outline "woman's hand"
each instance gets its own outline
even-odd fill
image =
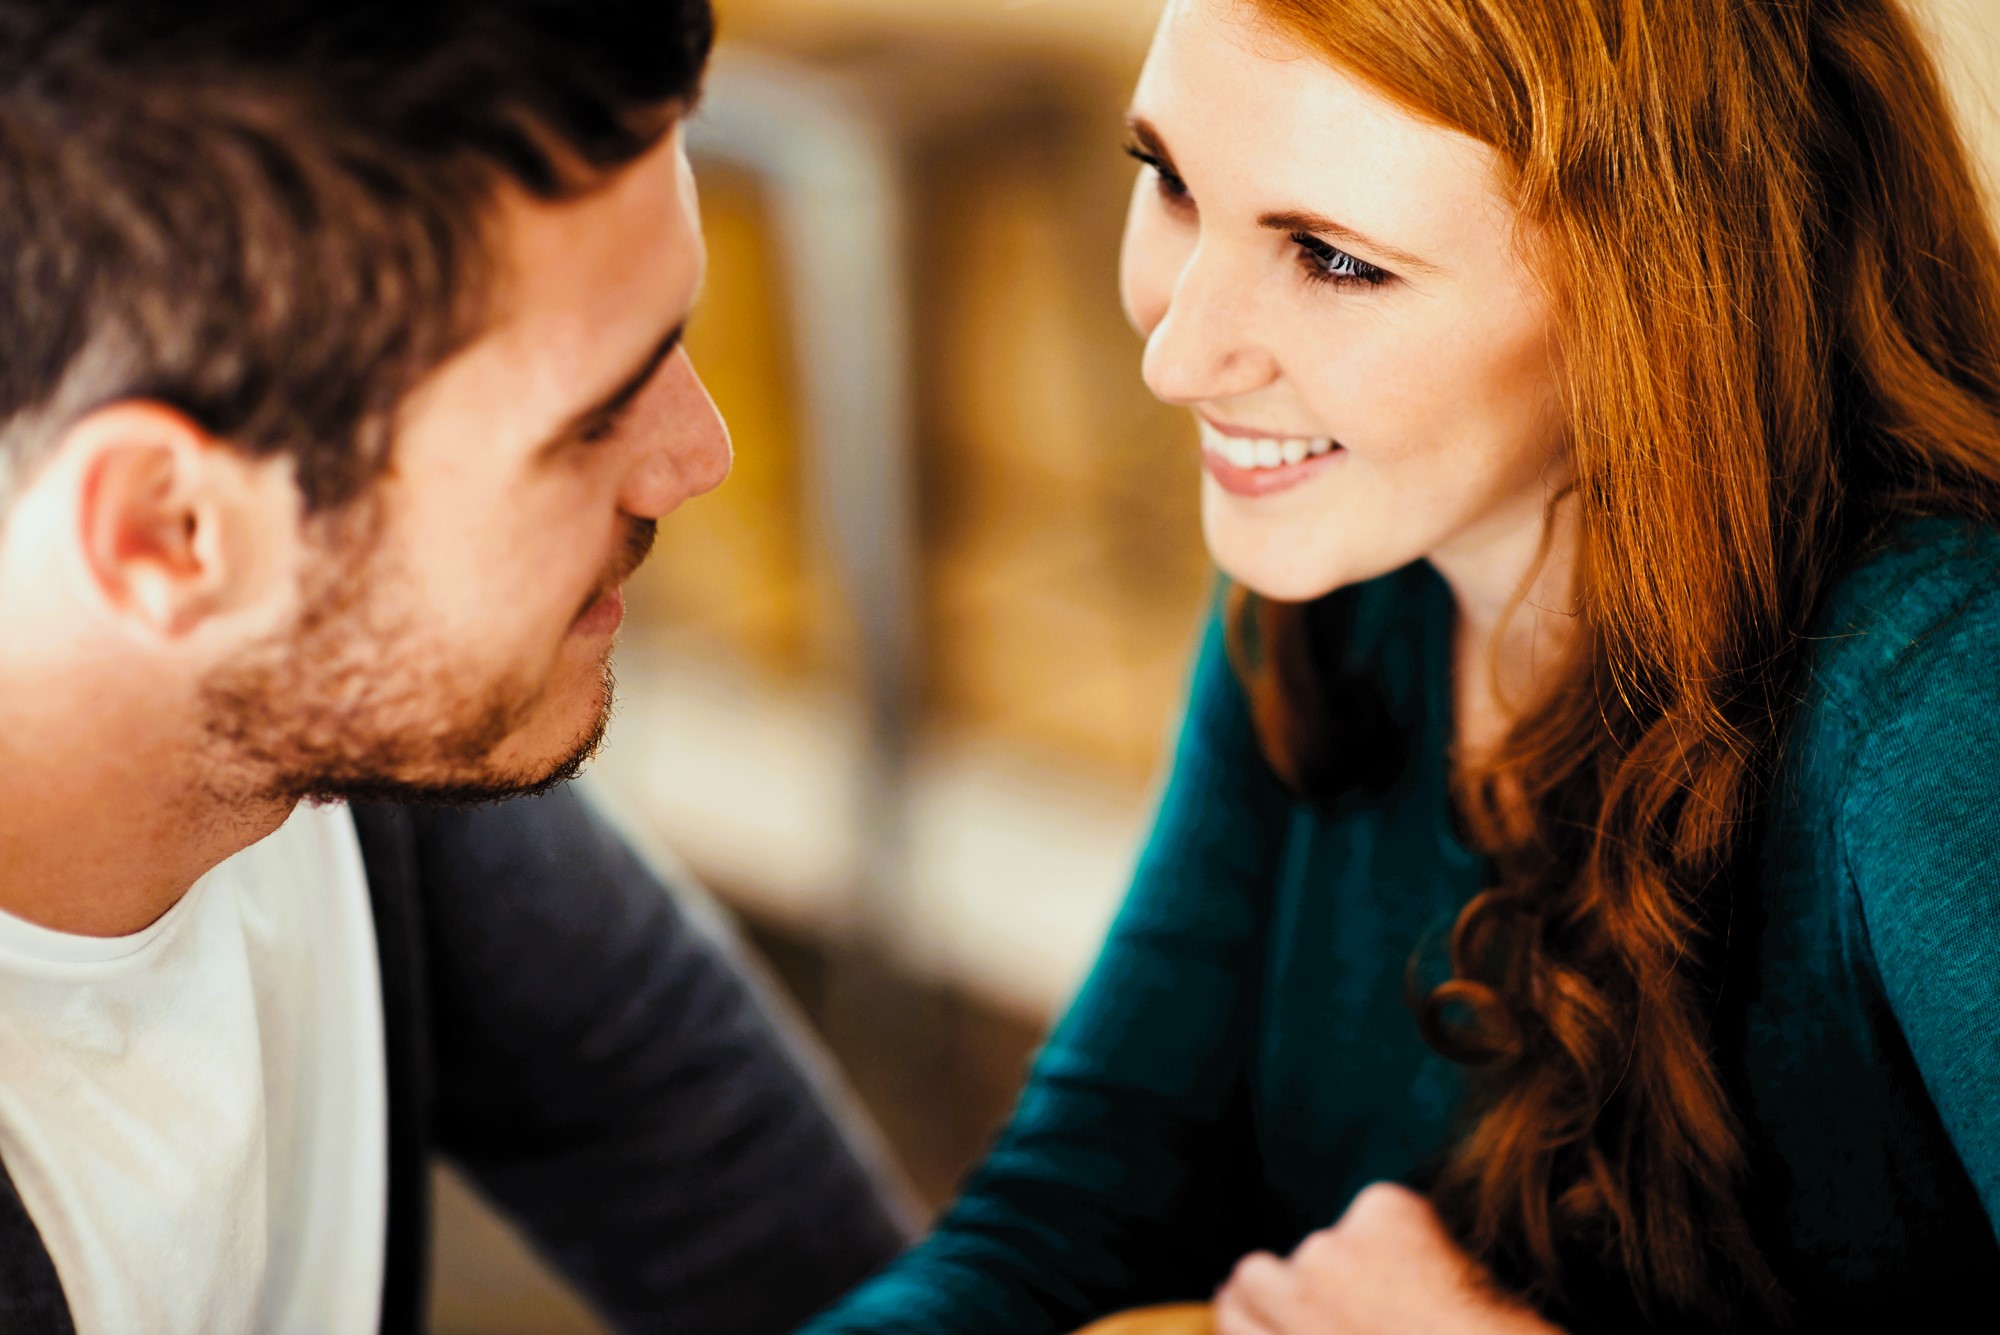
[[[1549,1335],[1557,1329],[1492,1287],[1483,1271],[1454,1244],[1425,1197],[1400,1186],[1377,1182],[1361,1191],[1337,1225],[1309,1236],[1287,1260],[1260,1252],[1244,1258],[1215,1298],[1216,1335]]]

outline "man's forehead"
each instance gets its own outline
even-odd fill
[[[684,174],[681,141],[678,128],[657,147],[581,198],[554,204],[517,195],[501,204],[499,247],[504,265],[494,332],[513,332],[543,345],[562,336],[593,342],[629,322],[656,334],[662,317],[684,315],[700,280],[704,257],[692,193]]]
[[[488,447],[527,449],[581,407],[609,391],[660,342],[663,332],[683,321],[699,288],[705,257],[678,126],[657,147],[580,198],[551,203],[512,190],[496,203],[493,228],[498,283],[489,328],[437,374],[426,395],[428,406],[486,434]]]

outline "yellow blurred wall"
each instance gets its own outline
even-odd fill
[[[1919,9],[1931,25],[1941,63],[1974,146],[1983,163],[1989,194],[2000,212],[2000,0],[1923,0]]]
[[[907,150],[917,353],[917,457],[924,536],[924,726],[1002,739],[1135,783],[1150,771],[1179,688],[1188,628],[1211,587],[1198,535],[1195,464],[1186,416],[1153,405],[1138,380],[1138,345],[1117,311],[1114,277],[1119,216],[1131,169],[1118,152],[1118,116],[1157,13],[1157,0],[720,0],[723,33],[856,78]],[[838,603],[816,563],[800,483],[798,426],[782,305],[786,276],[769,240],[755,181],[703,169],[713,273],[689,344],[734,429],[739,453],[731,484],[662,525],[660,551],[634,591],[639,622],[697,628],[782,676],[840,668]],[[2000,0],[1916,0],[1991,183],[2000,186]]]

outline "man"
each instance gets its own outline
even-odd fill
[[[883,1196],[723,950],[689,927],[660,884],[563,787],[602,735],[621,583],[647,554],[655,521],[724,478],[729,443],[678,341],[704,262],[681,132],[711,40],[706,0],[0,0],[0,926],[0,1330],[357,1332],[421,1324],[426,1155],[449,1153],[619,1326],[723,1333],[785,1330],[895,1251],[903,1236]],[[538,795],[474,810],[418,805]]]

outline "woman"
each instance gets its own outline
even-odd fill
[[[1131,895],[1094,974],[1036,1066],[1015,1118],[933,1237],[812,1331],[1063,1332],[1110,1310],[1214,1292],[1225,1333],[1859,1328],[1986,1300],[2000,1215],[2000,692],[2000,252],[1927,56],[1892,0],[1171,0],[1133,103],[1133,153],[1145,164],[1128,226],[1122,283],[1152,389],[1202,418],[1206,538],[1235,591],[1202,653],[1173,777]]]

